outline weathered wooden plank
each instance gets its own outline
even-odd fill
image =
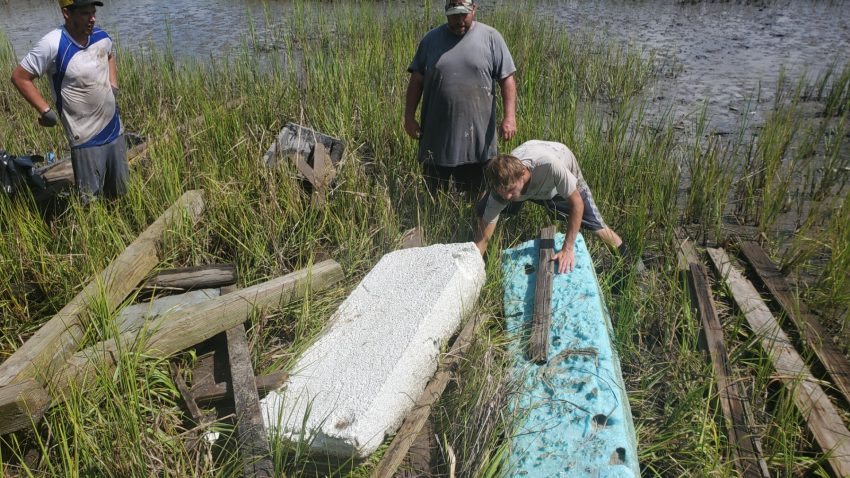
[[[115,325],[119,333],[136,332],[155,321],[158,316],[194,306],[207,300],[220,296],[219,288],[195,290],[189,292],[161,297],[152,301],[134,304],[123,308],[114,319]]]
[[[708,276],[702,264],[691,263],[689,267],[691,291],[695,300],[702,323],[707,349],[713,368],[718,390],[718,398],[724,418],[733,461],[741,476],[747,478],[765,478],[770,476],[762,451],[759,437],[751,431],[751,421],[746,411],[746,400],[732,376],[722,330],[708,281]]]
[[[343,277],[340,265],[333,261],[326,261],[296,272],[210,300],[190,310],[183,310],[161,316],[159,323],[149,329],[150,334],[144,345],[145,355],[151,357],[166,357],[187,348],[245,321],[251,310],[290,302],[303,296],[308,289],[320,290],[337,282]],[[68,359],[67,363],[61,371],[48,377],[54,403],[64,399],[63,391],[72,383],[81,388],[88,386],[90,381],[95,379],[97,371],[113,368],[122,350],[127,350],[138,338],[136,333],[126,333],[119,336],[120,343],[113,339],[102,342],[77,353]],[[0,422],[7,425],[6,429],[15,430],[29,426],[30,420],[6,423],[16,409],[12,403],[0,403]]]
[[[267,434],[261,413],[256,383],[244,327],[240,324],[226,331],[231,382],[236,413],[236,421],[239,451],[243,464],[243,476],[248,477],[264,478],[273,476],[274,468],[271,458]]]
[[[375,478],[387,478],[392,477],[407,454],[412,444],[430,415],[432,407],[442,394],[456,367],[463,359],[465,353],[473,342],[478,327],[485,322],[484,317],[475,316],[469,320],[455,340],[448,353],[444,355],[435,374],[417,401],[412,411],[406,418],[390,444],[381,461],[376,467],[371,476]]]
[[[763,249],[755,242],[747,241],[740,244],[742,252],[762,282],[782,309],[786,316],[790,318],[807,346],[811,348],[831,378],[836,388],[843,396],[846,402],[850,403],[850,362],[833,341],[830,335],[820,322],[817,317],[810,313],[805,303],[796,300],[787,281],[779,269],[770,259]]]
[[[64,364],[64,359],[74,352],[85,331],[82,317],[90,301],[103,300],[111,311],[117,308],[141,281],[158,263],[157,246],[164,233],[185,216],[194,222],[198,220],[204,207],[202,191],[188,191],[168,209],[102,271],[91,280],[87,286],[0,366],[0,387],[30,378],[37,378],[41,381],[49,380]],[[0,423],[5,416],[0,411]]]
[[[11,384],[0,388],[0,403],[4,404],[0,418],[0,435],[18,430],[40,420],[44,412],[50,404],[50,396],[40,384],[34,379],[28,379],[21,382]]]
[[[232,392],[229,382],[222,382],[200,383],[196,386],[194,383],[190,391],[196,402],[213,402],[224,398],[232,394]],[[278,371],[273,373],[255,377],[257,392],[261,398],[269,392],[279,388],[289,379],[289,374],[284,371]]]
[[[551,309],[552,281],[554,273],[552,261],[554,254],[554,238],[556,227],[552,225],[541,230],[539,256],[531,332],[529,343],[528,358],[535,363],[546,363],[549,347],[549,333],[551,325]]]
[[[675,231],[675,236],[677,244],[677,269],[681,272],[687,272],[689,269],[689,264],[700,264],[701,262],[694,243],[689,237],[684,228],[678,227]]]
[[[342,279],[342,271],[340,265],[331,259],[306,268],[257,285],[238,290],[203,303],[190,310],[180,310],[160,318],[161,325],[152,328],[152,333],[146,338],[144,347],[145,355],[151,357],[165,357],[190,347],[246,321],[250,312],[255,309],[285,304],[304,296],[307,290],[319,290],[332,285]],[[54,381],[58,389],[63,389],[73,382],[79,386],[94,377],[94,371],[114,366],[119,350],[136,341],[138,337],[134,334],[122,334],[120,338],[122,345],[117,344],[115,339],[108,340],[75,354]]]
[[[190,267],[171,269],[160,273],[146,281],[143,287],[148,288],[198,289],[219,287],[235,283],[237,279],[236,274],[236,268],[233,263],[226,264],[214,264]]]
[[[850,476],[850,432],[816,379],[812,374],[754,287],[732,263],[724,250],[709,248],[708,253],[715,267],[730,289],[737,305],[746,318],[754,334],[759,338],[762,347],[773,364],[778,376],[793,395],[794,402],[805,420],[807,427],[827,457],[828,462],[835,474],[839,476]]]

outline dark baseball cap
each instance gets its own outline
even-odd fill
[[[60,8],[77,7],[82,7],[92,5],[99,6],[103,6],[102,2],[98,0],[58,0]]]

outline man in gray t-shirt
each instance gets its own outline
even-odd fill
[[[589,230],[613,249],[617,250],[629,262],[634,261],[637,270],[642,270],[643,264],[639,259],[631,257],[630,251],[617,233],[607,226],[594,201],[590,189],[585,181],[575,156],[566,145],[556,142],[533,140],[524,143],[508,154],[501,154],[490,160],[484,169],[489,185],[488,193],[475,205],[478,224],[474,240],[482,255],[486,250],[489,240],[495,229],[500,213],[516,213],[524,201],[532,201],[553,210],[566,221],[564,246],[552,259],[558,261],[558,273],[570,272],[575,265],[574,246],[580,227]]]
[[[516,70],[512,57],[500,33],[487,25],[474,21],[476,6],[473,0],[447,0],[445,8],[448,22],[428,32],[419,44],[417,51],[408,69],[410,77],[406,95],[404,127],[409,136],[420,140],[418,158],[430,183],[447,181],[451,178],[464,189],[477,190],[481,183],[481,168],[486,161],[497,153],[496,106],[495,83],[500,85],[503,103],[504,117],[499,126],[499,135],[507,141],[516,133],[515,107],[516,89],[513,75]],[[422,98],[421,123],[417,122],[414,114]]]

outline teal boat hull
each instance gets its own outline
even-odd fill
[[[533,311],[539,252],[538,239],[503,251],[504,305],[507,326],[511,339],[510,351],[513,357],[513,372],[520,389],[511,399],[511,408],[522,424],[512,438],[508,475],[517,477],[624,478],[640,476],[634,428],[617,352],[612,343],[613,332],[609,315],[604,304],[592,261],[583,238],[580,234],[575,243],[576,267],[571,273],[553,275],[552,314],[548,359],[545,364],[538,365],[527,361],[528,339]],[[555,239],[555,251],[561,250],[565,236],[558,234]]]

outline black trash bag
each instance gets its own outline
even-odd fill
[[[0,188],[7,196],[12,197],[25,186],[29,188],[35,193],[45,190],[47,187],[46,181],[34,166],[35,163],[44,160],[41,156],[34,155],[30,156],[14,156],[10,155],[4,151],[0,150]]]

